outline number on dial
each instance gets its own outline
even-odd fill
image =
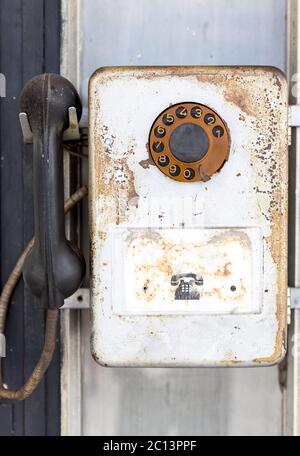
[[[154,133],[156,137],[161,138],[165,136],[166,132],[165,128],[164,128],[160,126],[158,126],[157,128],[156,126]]]
[[[170,175],[174,176],[178,176],[180,174],[181,170],[179,166],[177,165],[172,165],[171,167],[170,165],[169,171]]]
[[[168,126],[172,125],[174,122],[174,116],[171,114],[165,114],[162,119],[164,124]]]
[[[216,120],[214,115],[212,114],[206,114],[204,118],[205,123],[208,125],[212,125],[214,124]]]
[[[157,141],[155,142],[154,142],[152,147],[155,152],[159,152],[158,153],[163,151],[164,149],[164,143],[163,145],[162,141]]]
[[[183,174],[186,179],[188,180],[192,180],[194,178],[195,174],[194,170],[192,168],[189,168],[185,169]]]
[[[164,155],[161,155],[158,159],[158,163],[162,166],[164,167],[168,165],[170,161],[168,156]]]
[[[191,111],[191,114],[193,118],[201,118],[202,114],[202,109],[199,107],[193,107]]]
[[[217,126],[213,128],[213,135],[218,138],[221,138],[224,134],[224,130],[221,126]]]
[[[181,119],[186,117],[187,115],[187,109],[183,106],[181,106],[176,109],[176,116]]]

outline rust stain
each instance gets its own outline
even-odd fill
[[[151,158],[149,158],[144,160],[143,160],[139,162],[139,164],[142,168],[147,169],[149,169],[151,165],[152,166],[156,166],[155,165],[153,161]]]
[[[120,224],[120,220],[125,220],[129,205],[130,206],[138,207],[139,196],[135,187],[134,172],[130,169],[127,156],[132,153],[130,149],[123,158],[113,158],[112,153],[111,146],[104,146],[101,138],[96,141],[96,148],[97,156],[95,162],[95,174],[96,178],[95,191],[95,198],[101,197],[117,201],[117,210],[115,216],[116,224]],[[93,230],[93,225],[90,229]]]
[[[144,284],[143,289],[145,293],[147,292],[150,281],[151,280],[147,279]]]
[[[260,160],[264,168],[268,163],[268,172],[258,175],[255,189],[262,208],[262,214],[270,224],[270,235],[265,237],[265,241],[277,269],[276,321],[278,325],[273,355],[267,357],[252,359],[255,364],[275,364],[281,359],[285,351],[287,332],[287,241],[287,201],[288,161],[288,150],[287,125],[283,126],[283,120],[286,116],[282,113],[287,109],[287,93],[286,82],[283,74],[275,69],[269,73],[272,78],[277,102],[271,104],[266,88],[265,92],[265,111],[270,113],[265,119],[265,130],[269,131],[269,135],[258,134],[258,140],[253,146],[255,160],[252,165],[257,167]],[[263,205],[266,198],[268,194],[268,205],[265,209]],[[258,124],[253,125],[258,130],[262,127]],[[279,139],[274,144],[274,137]],[[278,151],[274,157],[274,150]]]
[[[253,362],[259,364],[275,364],[281,359],[285,352],[287,339],[287,270],[286,266],[287,256],[287,245],[285,241],[287,238],[287,213],[282,211],[280,212],[276,209],[271,209],[271,221],[272,219],[271,235],[266,238],[267,245],[269,246],[272,257],[277,267],[278,276],[277,285],[278,290],[276,298],[277,309],[276,310],[276,318],[278,326],[273,354],[269,357],[254,359]]]
[[[274,84],[278,87],[279,91],[281,91],[282,87],[282,86],[285,82],[285,77],[283,73],[277,71],[273,71]]]
[[[105,240],[107,236],[106,231],[100,230],[99,229],[99,233],[98,235],[100,240],[105,241]]]
[[[225,357],[225,359],[218,361],[218,363],[216,364],[227,366],[233,365],[231,366],[237,365],[242,363],[243,362],[237,359],[228,359],[230,358],[226,359]]]
[[[122,161],[126,174],[128,178],[128,188],[127,186],[128,193],[127,191],[128,199],[128,203],[131,205],[137,206],[139,197],[138,193],[136,191],[134,183],[134,174],[132,170],[129,167],[126,161],[126,159],[123,159]]]
[[[236,105],[245,113],[250,116],[257,116],[257,107],[254,102],[253,98],[245,88],[243,88],[241,84],[231,82],[226,88],[225,91],[224,96],[227,102],[232,103]]]
[[[210,239],[209,243],[218,243],[220,246],[225,245],[225,246],[233,242],[238,242],[243,250],[247,250],[251,249],[251,241],[246,233],[234,229],[229,232],[224,233],[215,235]]]
[[[205,67],[193,66],[157,66],[151,67],[147,66],[117,67],[103,67],[96,70],[89,80],[92,81],[100,76],[102,83],[108,82],[133,75],[137,79],[151,80],[160,77],[171,77],[175,76],[182,77],[193,77],[202,82],[209,82],[216,85],[223,85],[232,80],[238,80],[243,81],[246,76],[253,76],[254,73],[261,74],[269,74],[277,78],[283,73],[275,67],[265,66],[258,67],[256,66],[209,66]]]
[[[223,267],[222,269],[217,269],[215,273],[216,276],[225,276],[225,277],[231,274],[230,268],[231,264],[230,262],[227,262]]]
[[[217,361],[217,365],[226,366],[231,367],[229,366],[234,366],[242,363],[234,354],[231,350],[228,350],[224,355],[222,360]]]
[[[162,259],[155,264],[155,268],[167,275],[169,278],[172,274],[172,266],[165,260],[167,260],[166,257],[163,257]]]
[[[245,296],[247,291],[242,279],[242,277],[239,281],[239,286],[236,291],[238,291],[231,294],[233,295],[227,297],[222,294],[223,291],[224,293],[224,286],[219,288],[215,287],[210,291],[203,291],[200,296],[206,297],[210,297],[214,296],[223,301],[241,302],[244,297]]]

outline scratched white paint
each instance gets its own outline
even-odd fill
[[[92,257],[91,291],[93,324],[92,349],[96,360],[103,364],[125,366],[182,366],[265,365],[279,361],[284,354],[286,313],[286,245],[287,167],[287,93],[286,84],[281,74],[273,69],[259,68],[207,68],[195,67],[178,70],[169,68],[112,69],[96,72],[90,82],[90,215]],[[151,124],[160,112],[170,105],[188,100],[202,103],[217,111],[228,125],[231,138],[230,156],[222,171],[206,183],[179,183],[167,178],[154,166],[144,166],[149,154],[146,145]],[[160,297],[172,296],[170,290],[157,292],[150,311],[145,311],[145,299],[137,299],[136,294],[145,276],[143,271],[135,278],[130,275],[145,267],[144,255],[133,256],[125,236],[120,240],[116,234],[119,230],[129,233],[142,228],[159,234],[171,243],[170,259],[180,233],[188,230],[182,237],[181,253],[184,269],[188,266],[194,271],[179,271],[175,261],[170,261],[169,281],[173,274],[188,272],[198,273],[197,266],[204,269],[203,257],[209,262],[209,249],[204,254],[208,229],[221,233],[227,246],[223,254],[230,256],[231,270],[230,279],[245,280],[245,293],[237,307],[224,288],[230,284],[224,279],[212,287],[213,267],[224,266],[221,260],[221,250],[208,266],[206,296],[200,297],[199,306],[192,304],[190,309],[174,312],[174,299],[161,304],[162,313],[158,311]],[[249,237],[248,247],[237,248],[230,245],[230,230]],[[158,256],[165,255],[163,243],[158,242],[148,253],[156,265]],[[197,235],[199,239],[198,255],[188,264],[188,237],[195,247]],[[199,212],[187,212],[183,201],[194,202],[197,197]],[[207,296],[216,287],[222,298]],[[162,197],[162,203],[156,211],[151,210]],[[153,270],[151,280],[156,276]]]

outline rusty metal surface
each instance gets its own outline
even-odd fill
[[[118,365],[165,366],[266,365],[279,361],[285,352],[286,325],[287,195],[287,91],[285,79],[279,70],[269,67],[167,67],[145,68],[112,68],[96,71],[90,83],[90,218],[92,261],[92,278],[91,282],[93,325],[92,345],[95,359],[104,364]],[[248,251],[252,259],[244,264],[259,264],[261,251],[263,273],[251,274],[245,293],[251,296],[248,313],[230,312],[224,316],[224,309],[210,315],[198,308],[191,313],[155,315],[136,314],[137,299],[132,301],[132,315],[122,315],[120,311],[115,311],[112,297],[125,275],[114,275],[117,264],[112,252],[117,229],[146,229],[152,231],[158,228],[167,230],[191,228],[198,230],[199,239],[207,228],[218,229],[223,227],[245,234],[249,228],[259,234],[259,239],[242,249],[243,254]],[[190,98],[211,107],[220,114],[228,126],[232,141],[229,161],[223,169],[208,182],[189,184],[179,183],[166,178],[154,167],[148,157],[147,136],[154,118],[167,106]],[[119,286],[119,294],[114,300],[121,307],[126,295],[126,287]],[[198,212],[188,210],[193,201],[197,201]],[[135,283],[146,282],[142,272]],[[202,272],[172,270],[172,275],[181,272]],[[158,251],[150,249],[149,254],[155,256]],[[212,292],[213,286],[205,292]]]

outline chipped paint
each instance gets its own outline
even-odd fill
[[[118,365],[201,366],[268,365],[280,361],[285,351],[286,326],[287,254],[287,93],[286,82],[281,72],[271,67],[168,67],[148,68],[112,68],[98,70],[90,80],[90,208],[93,334],[92,341],[94,356],[101,364]],[[206,184],[189,184],[172,182],[158,171],[151,161],[146,143],[151,125],[158,114],[167,106],[189,99],[209,106],[221,115],[230,130],[231,149],[227,165]],[[204,281],[199,300],[174,300],[174,288],[170,283],[171,276],[182,272],[202,274]],[[132,104],[132,100],[147,100],[147,103]],[[229,290],[233,276],[235,291]],[[240,271],[235,261],[240,254]],[[194,231],[199,237],[193,242]]]
[[[149,169],[150,166],[155,166],[155,165],[152,159],[151,158],[147,158],[149,159],[141,160],[139,163],[140,166],[145,169]]]

